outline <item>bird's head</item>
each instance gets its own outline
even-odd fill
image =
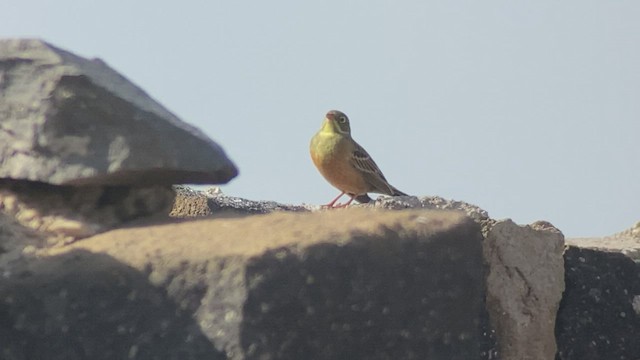
[[[349,120],[346,114],[340,111],[336,110],[331,110],[326,114],[323,126],[323,130],[350,136],[350,127]]]

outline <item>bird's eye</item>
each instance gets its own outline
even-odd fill
[[[339,118],[339,122],[343,124],[346,123],[347,119],[346,117],[342,116]]]

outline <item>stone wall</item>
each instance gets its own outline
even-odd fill
[[[181,183],[226,183],[239,173],[219,145],[176,117],[100,60],[87,60],[38,40],[1,40],[0,49],[0,239],[0,358],[5,359],[548,359],[640,359],[640,233],[634,228],[603,239],[565,239],[561,231],[543,220],[526,226],[492,218],[478,206],[433,196],[381,197],[371,203],[330,210],[318,207],[254,201],[227,196],[214,188],[204,192],[173,185]]]

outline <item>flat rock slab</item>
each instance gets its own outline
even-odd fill
[[[484,308],[484,276],[481,227],[460,212],[436,211],[387,211],[367,209],[350,209],[313,213],[277,213],[239,218],[217,218],[111,231],[59,249],[45,250],[0,283],[0,334],[13,334],[10,338],[0,336],[1,347],[14,354],[29,354],[21,358],[77,359],[150,358],[158,346],[172,355],[160,358],[301,359],[484,359],[494,346],[486,337],[488,317]],[[49,350],[54,348],[66,349],[64,354]]]
[[[161,185],[187,183],[226,183],[237,174],[237,169],[219,146],[197,129],[183,122],[139,88],[98,59],[88,60],[38,40],[0,40],[0,178],[37,181],[58,185]]]

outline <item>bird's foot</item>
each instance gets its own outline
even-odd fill
[[[323,205],[322,208],[327,209],[335,209],[346,208],[353,202],[354,198],[351,198],[350,200],[345,203],[340,203],[336,204],[333,202],[326,205]]]
[[[339,199],[341,197],[345,194],[345,192],[341,192],[338,196],[329,203],[320,207],[323,209],[328,209],[345,208],[353,202],[356,197],[356,196],[352,194],[348,194],[350,197],[349,201],[343,204],[336,204],[336,203]],[[367,194],[363,195],[367,198],[368,198]]]
[[[349,206],[349,205],[348,201],[347,203],[342,203],[334,205],[332,208],[337,209],[341,208],[345,208]]]
[[[324,205],[321,205],[321,208],[324,209],[335,209],[344,208],[348,205],[346,204],[328,204]]]

